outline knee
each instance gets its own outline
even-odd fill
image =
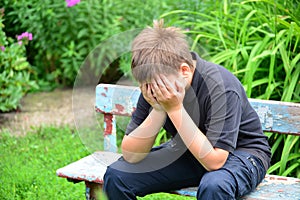
[[[225,174],[218,173],[217,171],[213,171],[215,172],[210,172],[204,175],[201,181],[199,186],[197,195],[198,199],[235,199],[235,191],[236,191],[235,187],[235,183],[234,179],[230,179],[230,176],[221,176]]]
[[[200,184],[199,190],[200,189],[202,189],[204,191],[217,191],[223,188],[223,183],[219,180],[221,179],[218,179],[214,176],[204,176],[201,181]]]
[[[104,188],[110,187],[114,187],[114,184],[117,184],[118,180],[117,181],[118,177],[115,171],[115,170],[109,167],[108,167],[104,175],[103,180],[104,181],[103,186],[104,191],[106,189]]]
[[[122,196],[124,192],[126,187],[125,184],[122,179],[120,174],[117,173],[119,173],[116,169],[109,167],[108,167],[105,174],[104,173],[103,182],[104,180],[103,186],[103,190],[106,196],[110,199],[118,199],[120,195]]]
[[[112,167],[108,167],[104,176],[103,181],[104,179],[103,190],[108,199],[135,199],[136,194],[135,196],[134,190],[132,190],[130,179],[127,174]]]

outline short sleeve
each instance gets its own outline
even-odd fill
[[[125,134],[127,135],[129,134],[143,122],[149,114],[150,110],[151,110],[151,106],[144,98],[142,94],[141,94],[138,101],[136,109],[133,113],[129,124],[128,125]]]
[[[239,97],[234,91],[229,91],[224,93],[220,94],[210,101],[211,103],[208,109],[208,115],[206,120],[205,125],[207,131],[206,136],[213,146],[219,148],[232,152],[236,148],[242,111],[241,101]]]

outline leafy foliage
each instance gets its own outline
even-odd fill
[[[284,135],[280,135],[272,133],[268,133],[269,139],[269,141],[271,145],[271,150],[273,157],[272,156],[272,161],[273,165],[269,168],[268,173],[285,176],[290,176],[300,178],[300,167],[299,169],[300,163],[299,136],[288,135],[288,136]]]
[[[21,30],[26,30],[32,32],[35,36],[35,42],[29,45],[28,57],[31,63],[35,66],[40,79],[39,84],[46,88],[45,81],[48,81],[48,88],[54,87],[58,85],[72,85],[83,62],[89,53],[103,41],[115,34],[128,30],[136,28],[142,28],[151,23],[152,20],[159,17],[163,10],[170,10],[175,3],[169,0],[163,2],[158,0],[145,2],[136,0],[132,1],[126,0],[109,1],[85,0],[69,8],[64,0],[35,1],[31,0],[4,0],[0,4],[0,8],[3,6],[8,14],[5,21],[7,33],[14,35]]]
[[[6,30],[13,35],[16,31],[25,29],[35,34],[35,41],[33,45],[30,45],[30,50],[29,57],[34,64],[40,77],[49,81],[54,81],[58,84],[68,85],[72,85],[75,77],[80,66],[87,54],[104,38],[111,34],[119,31],[116,25],[119,22],[115,15],[107,14],[113,4],[100,3],[94,0],[84,1],[73,7],[67,7],[66,2],[61,0],[41,1],[29,1],[23,0],[17,1],[5,0],[4,5],[9,11],[6,23],[10,25]]]
[[[38,87],[35,81],[30,78],[33,74],[33,70],[31,66],[28,62],[26,58],[25,52],[25,43],[29,41],[25,39],[19,41],[18,44],[13,38],[7,38],[5,33],[3,30],[3,20],[1,14],[0,19],[0,44],[1,48],[0,53],[0,112],[5,112],[17,109],[20,104],[21,99],[30,89]]]

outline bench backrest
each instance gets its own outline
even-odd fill
[[[132,112],[136,109],[136,105],[140,94],[140,89],[137,87],[126,86],[110,84],[99,84],[96,88],[96,98],[95,107],[97,112],[104,114],[104,151],[117,152],[116,137],[116,122],[115,115],[124,116],[131,116]],[[262,122],[263,131],[274,132],[283,134],[300,135],[300,104],[296,103],[283,102],[267,100],[263,100],[249,99],[250,103],[256,111],[260,118],[261,124]]]

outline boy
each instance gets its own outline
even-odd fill
[[[270,163],[270,148],[268,144],[267,137],[263,134],[259,118],[249,103],[243,88],[239,81],[231,73],[221,66],[203,60],[194,52],[190,52],[184,35],[175,27],[163,28],[163,21],[154,22],[154,27],[144,29],[134,40],[132,46],[132,74],[139,83],[142,92],[122,142],[122,148],[123,156],[108,168],[104,178],[104,190],[109,199],[115,200],[136,199],[136,197],[158,192],[166,192],[192,186],[198,186],[197,198],[210,200],[221,199],[234,199],[250,192],[263,180]],[[173,137],[170,141],[157,147],[153,147],[157,135],[162,127]]]

